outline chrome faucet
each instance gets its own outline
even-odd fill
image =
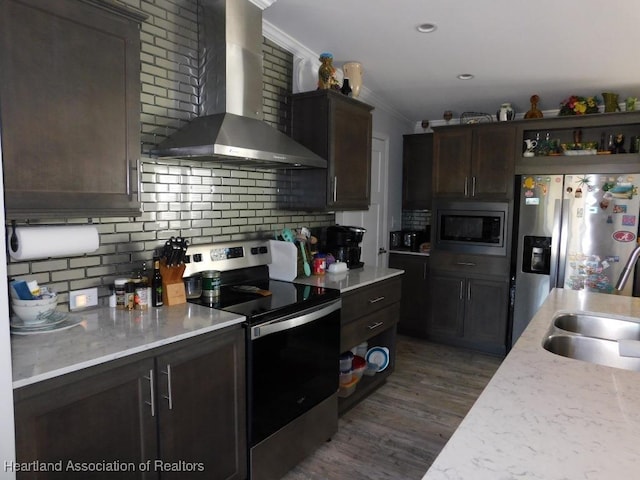
[[[640,244],[638,244],[633,251],[629,257],[620,275],[615,287],[616,290],[621,291],[624,287],[637,261],[640,256]]]

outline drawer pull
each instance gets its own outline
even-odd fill
[[[367,325],[369,326],[367,327],[369,330],[373,330],[383,325],[385,323],[383,322],[377,322],[371,325]]]
[[[462,266],[472,266],[470,267],[476,266],[476,263],[470,262],[458,262],[455,264]]]
[[[383,296],[381,296],[374,299],[370,299],[369,301],[369,304],[373,304],[381,301],[385,299],[385,297]]]

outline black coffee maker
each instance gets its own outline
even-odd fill
[[[327,227],[326,234],[326,252],[331,253],[336,260],[346,263],[349,269],[361,267],[365,264],[360,261],[361,253],[361,249],[360,244],[367,229],[361,227],[336,225]]]

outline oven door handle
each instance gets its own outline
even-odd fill
[[[339,299],[331,303],[327,306],[305,310],[299,313],[251,327],[250,331],[251,341],[275,333],[285,330],[294,328],[314,321],[320,319],[341,308],[341,300]]]

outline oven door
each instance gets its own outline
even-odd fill
[[[338,391],[339,377],[340,319],[341,300],[335,300],[284,318],[249,327],[248,334],[248,382],[249,440],[252,447]]]

